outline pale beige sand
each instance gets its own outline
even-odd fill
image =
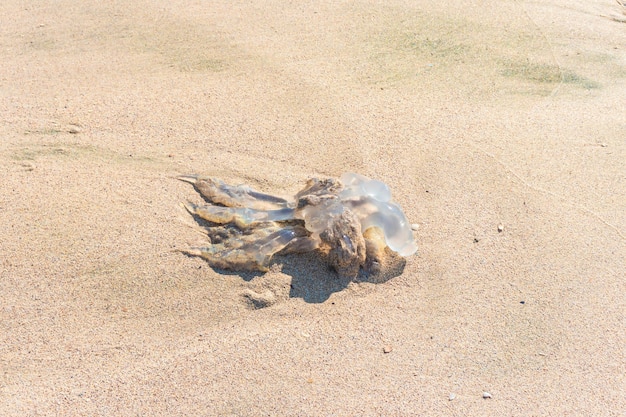
[[[24,1],[4,0],[0,7],[0,415],[191,415],[294,415],[623,416],[626,412],[626,31],[619,4],[611,1],[374,1],[352,2]],[[409,258],[402,273],[383,283],[339,281],[315,256],[277,258],[277,267],[265,275],[214,272],[203,261],[175,251],[204,241],[179,203],[197,197],[190,185],[172,179],[178,174],[203,173],[273,192],[293,193],[311,175],[336,176],[349,169],[387,182],[412,222],[418,223],[419,255]],[[244,296],[253,291],[276,301],[268,308],[254,309]]]

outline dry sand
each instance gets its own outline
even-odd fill
[[[5,0],[0,6],[0,416],[71,415],[232,415],[625,416],[626,410],[626,31],[621,6],[613,1],[369,1],[355,2],[25,1]],[[179,203],[197,195],[189,185],[172,179],[178,174],[201,173],[275,192],[292,193],[310,176],[335,176],[350,170],[387,182],[418,231],[419,254],[408,259],[402,272],[383,282],[343,282],[314,256],[279,257],[266,275],[215,272],[204,262],[175,251],[204,241]],[[251,290],[274,302],[261,310],[248,302]]]

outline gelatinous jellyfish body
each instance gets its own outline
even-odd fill
[[[339,197],[344,200],[354,197],[363,197],[368,196],[380,202],[387,202],[391,201],[391,192],[388,186],[382,182],[377,180],[373,180],[361,175],[353,173],[345,173],[340,178],[344,188],[339,194]]]
[[[298,192],[292,201],[276,196],[259,192],[247,186],[231,186],[218,179],[193,176],[184,176],[179,179],[192,183],[198,191],[210,204],[205,205],[185,204],[189,212],[214,224],[206,230],[212,245],[205,248],[192,248],[186,252],[205,258],[214,267],[237,270],[266,270],[273,255],[279,252],[304,252],[323,248],[328,255],[329,262],[341,275],[355,277],[360,268],[380,264],[385,246],[404,257],[414,254],[417,250],[410,224],[399,206],[391,200],[391,193],[388,186],[381,181],[373,180],[358,174],[346,173],[339,179],[310,179],[302,190]]]
[[[347,173],[340,176],[345,188],[339,194],[343,204],[356,213],[360,220],[363,232],[372,227],[378,227],[383,232],[386,242],[390,249],[405,257],[412,255],[418,250],[414,240],[411,225],[399,206],[391,201],[391,193],[388,186],[381,181],[373,180],[358,174]]]

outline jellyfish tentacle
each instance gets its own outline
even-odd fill
[[[289,206],[289,202],[281,197],[260,192],[246,185],[240,185],[236,186],[230,185],[219,179],[207,177],[201,177],[193,175],[186,175],[184,176],[179,176],[178,179],[193,184],[196,189],[205,199],[214,204],[218,204],[230,207],[245,207],[260,210],[265,210],[285,208]]]
[[[290,228],[282,228],[266,236],[255,241],[249,242],[237,247],[229,248],[222,244],[214,244],[208,247],[203,247],[193,248],[186,252],[192,255],[201,257],[208,261],[211,266],[222,269],[241,270],[246,270],[250,271],[257,270],[266,271],[274,254],[280,251],[287,246],[298,237],[298,233]]]
[[[294,219],[295,210],[290,208],[285,208],[273,210],[260,210],[243,207],[227,207],[208,205],[199,206],[188,202],[185,206],[190,213],[198,216],[210,222],[219,224],[234,223],[239,227],[244,228],[257,223],[265,222],[286,221]]]

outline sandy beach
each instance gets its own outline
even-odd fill
[[[626,416],[626,8],[615,1],[365,1],[351,2],[221,1],[2,1],[0,9],[0,416]],[[386,182],[416,230],[417,254],[379,280],[342,280],[315,254],[276,256],[269,273],[215,271],[203,260],[179,252],[207,241],[181,203],[200,199],[192,186],[175,178],[192,172],[282,195],[293,195],[311,177],[337,177],[344,172],[355,172]],[[250,302],[252,293],[271,301],[260,305]]]

